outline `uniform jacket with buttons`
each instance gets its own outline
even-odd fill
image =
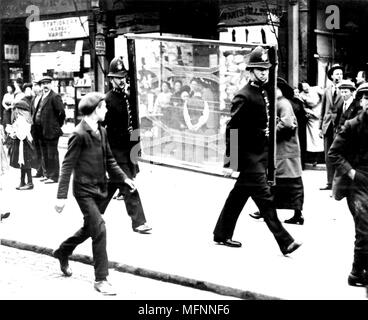
[[[136,146],[139,141],[137,135],[137,131],[135,131],[133,137],[129,130],[129,126],[130,124],[133,131],[139,128],[137,112],[136,108],[130,105],[130,115],[128,111],[127,102],[129,98],[125,93],[118,90],[114,89],[106,93],[106,106],[108,110],[106,114],[104,122],[102,124],[106,128],[109,144],[116,160],[119,164],[124,163],[131,163],[131,149]],[[135,157],[134,161],[137,161]]]
[[[73,193],[75,197],[99,197],[103,198],[107,196],[107,180],[106,171],[109,175],[109,178],[121,183],[128,177],[118,165],[111,151],[107,138],[106,131],[103,127],[99,126],[99,135],[92,130],[85,120],[82,120],[77,126],[68,141],[68,148],[63,161],[58,187],[57,198],[62,199],[67,198],[68,191],[71,174],[73,173]]]
[[[265,173],[267,167],[268,147],[268,138],[266,135],[266,129],[268,125],[268,120],[266,107],[266,103],[262,94],[262,88],[254,84],[249,82],[241,90],[237,92],[232,101],[231,112],[231,119],[228,121],[226,129],[226,154],[224,166],[232,168],[233,170],[250,172],[251,173]]]

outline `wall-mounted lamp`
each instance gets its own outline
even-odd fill
[[[217,25],[217,31],[220,32],[227,32],[228,30],[224,22],[219,22]]]
[[[91,0],[91,5],[92,9],[96,9],[100,7],[99,4],[99,0]]]

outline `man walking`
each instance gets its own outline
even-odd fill
[[[353,217],[355,226],[355,233],[354,256],[351,272],[348,277],[348,284],[352,286],[368,286],[368,213],[368,166],[367,162],[368,156],[368,84],[366,83],[357,88],[356,97],[360,102],[362,109],[361,113],[357,117],[346,121],[342,129],[337,135],[328,153],[329,159],[336,169],[336,175],[341,177],[346,176],[344,187],[347,191],[346,195],[348,207]]]
[[[268,81],[270,64],[267,51],[259,45],[251,52],[247,68],[250,72],[250,80],[235,96],[232,101],[231,116],[226,129],[226,154],[228,162],[224,165],[240,172],[239,176],[225,203],[214,230],[214,241],[220,244],[231,247],[241,247],[241,242],[231,240],[238,217],[250,196],[254,200],[269,229],[273,234],[283,255],[291,253],[300,247],[300,243],[296,242],[293,238],[283,227],[277,216],[274,200],[267,182],[268,150],[269,120],[268,110],[269,104],[265,86]],[[233,137],[237,135],[238,141]]]
[[[327,77],[332,81],[331,85],[327,87],[322,98],[322,104],[320,122],[320,137],[324,139],[324,148],[325,158],[327,173],[327,184],[325,187],[321,187],[320,190],[332,190],[332,182],[334,173],[334,169],[329,161],[328,154],[329,149],[333,141],[336,131],[339,120],[337,117],[337,115],[343,104],[343,99],[341,95],[340,91],[338,87],[341,82],[343,78],[343,71],[341,65],[335,64],[329,69],[327,73]]]
[[[68,259],[76,247],[90,237],[92,238],[92,245],[95,274],[94,289],[106,295],[114,295],[115,293],[107,279],[108,273],[108,259],[106,249],[106,226],[101,214],[104,214],[103,202],[107,195],[107,182],[106,171],[110,177],[126,185],[132,191],[136,190],[134,184],[120,168],[113,157],[108,143],[105,129],[100,126],[99,122],[104,120],[106,112],[105,95],[97,92],[92,92],[85,95],[80,102],[78,108],[84,117],[75,129],[68,141],[68,148],[63,162],[57,195],[56,211],[61,212],[65,206],[71,174],[73,173],[73,193],[84,217],[84,226],[72,236],[63,242],[58,249],[53,252],[54,257],[59,259],[61,271],[67,276],[71,276],[72,272],[69,266]]]
[[[39,147],[41,151],[42,162],[44,165],[44,172],[45,177],[43,181],[47,184],[53,183],[57,183],[59,178],[59,172],[60,168],[58,146],[59,138],[63,133],[61,129],[64,123],[65,117],[65,112],[63,103],[61,97],[51,89],[51,85],[52,77],[46,76],[39,81],[42,91],[42,95],[37,104],[33,116],[33,122],[32,135],[34,136],[36,147],[36,151]]]
[[[127,174],[129,178],[134,179],[139,171],[137,160],[131,152],[133,148],[136,148],[138,141],[132,137],[133,132],[139,128],[137,116],[137,110],[130,105],[127,80],[128,73],[124,66],[121,56],[111,60],[108,76],[113,88],[106,95],[106,99],[107,113],[103,124],[106,128],[108,139],[113,154],[120,168]],[[118,189],[123,196],[127,212],[131,218],[133,231],[140,233],[148,233],[153,229],[146,224],[146,219],[140,197],[138,191],[133,192],[129,192],[125,186],[110,180],[108,187],[108,195],[106,201],[107,204]]]

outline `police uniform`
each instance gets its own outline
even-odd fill
[[[133,160],[131,157],[131,150],[140,142],[136,139],[132,139],[132,134],[134,130],[138,129],[139,125],[137,119],[137,110],[131,107],[129,97],[125,91],[119,88],[114,88],[106,93],[106,106],[108,110],[105,117],[103,124],[106,128],[109,143],[113,154],[117,162],[123,171],[127,174],[129,178],[134,179],[139,171],[137,160],[138,152]],[[131,217],[133,230],[137,231],[136,228],[145,224],[146,220],[140,197],[138,191],[131,193],[127,186],[123,185],[110,179],[108,186],[108,196],[105,203],[110,201],[118,188],[124,195],[124,199],[128,215]],[[127,76],[127,72],[123,64],[122,58],[115,58],[111,61],[108,76],[122,78]]]
[[[291,253],[300,246],[284,228],[278,218],[272,195],[267,180],[268,138],[268,126],[269,122],[268,109],[269,104],[267,94],[263,86],[255,82],[250,81],[236,94],[232,101],[231,116],[226,129],[226,160],[225,167],[229,167],[240,172],[239,176],[225,203],[214,230],[214,241],[227,246],[240,247],[241,243],[231,239],[239,216],[249,197],[253,199],[258,207],[268,227],[273,234],[283,254]],[[247,68],[268,69],[271,65],[268,60],[268,56],[263,48],[259,46],[252,51]],[[230,139],[233,131],[239,135],[237,143]]]

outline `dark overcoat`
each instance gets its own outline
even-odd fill
[[[65,114],[64,105],[60,96],[51,90],[47,97],[39,102],[33,114],[33,123],[35,123],[35,117],[37,113],[39,108],[42,108],[41,115],[41,119],[42,133],[44,138],[48,140],[53,140],[60,137],[64,133],[61,129],[64,123],[65,118]]]

